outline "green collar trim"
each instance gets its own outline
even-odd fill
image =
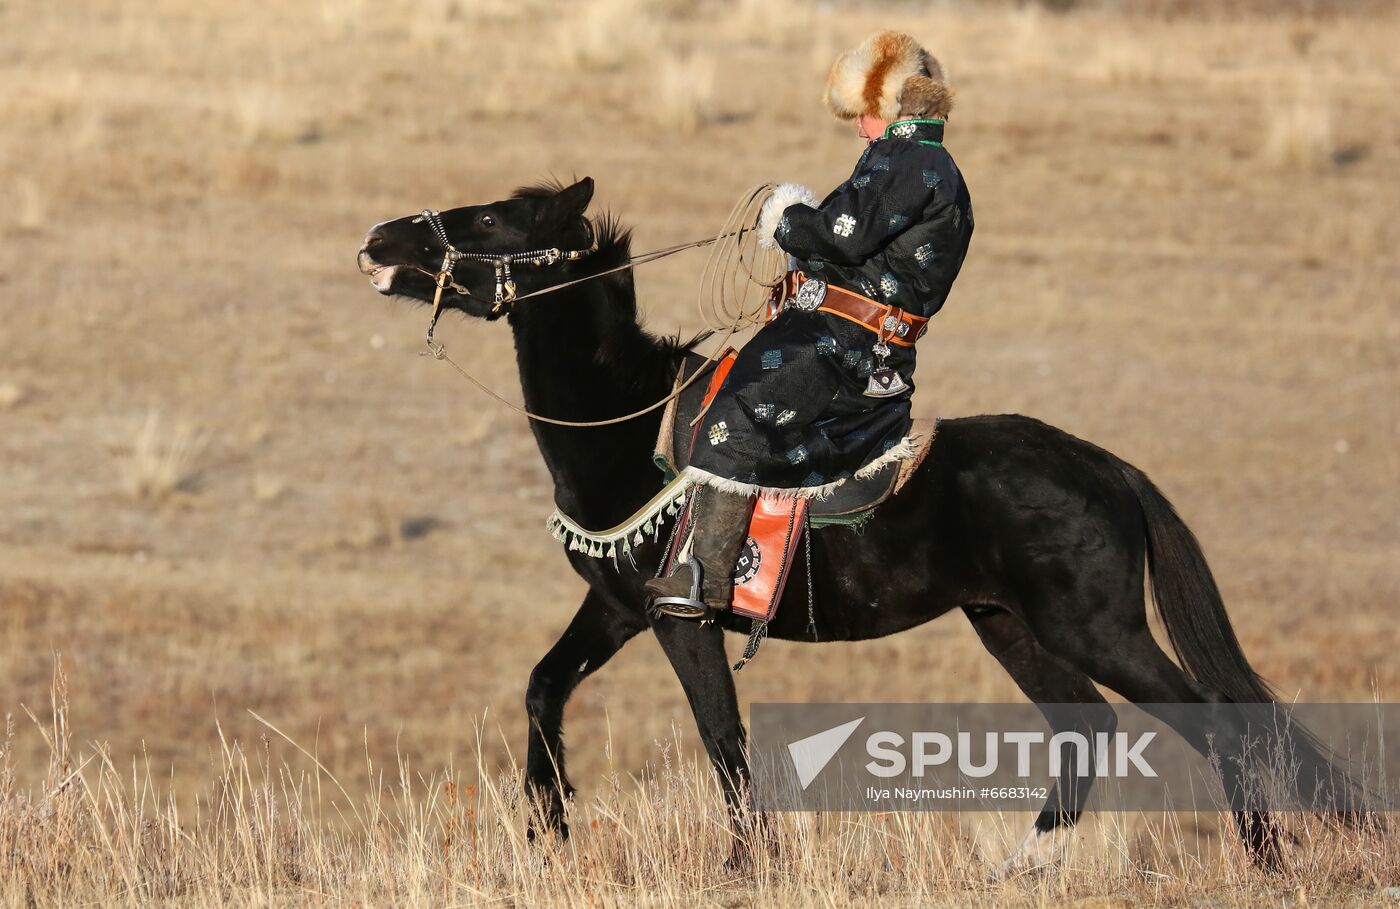
[[[913,139],[920,144],[937,147],[942,147],[942,133],[946,120],[939,118],[909,118],[890,123],[881,138]],[[936,135],[937,139],[928,139],[916,138],[920,133]]]
[[[935,125],[942,126],[946,124],[946,120],[939,118],[908,118],[891,122],[887,128],[885,135],[888,136],[891,129],[900,124],[906,123]]]

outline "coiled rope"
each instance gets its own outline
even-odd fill
[[[702,322],[711,330],[724,333],[716,349],[697,370],[665,397],[641,409],[617,417],[593,421],[564,420],[533,413],[500,395],[467,371],[448,355],[444,345],[429,341],[424,355],[445,362],[464,378],[496,401],[531,420],[556,426],[582,428],[615,425],[639,418],[667,405],[712,368],[734,334],[765,322],[768,296],[781,281],[785,272],[783,254],[759,248],[756,228],[759,212],[775,186],[771,182],[754,186],[741,194],[716,236],[689,242],[633,256],[623,265],[521,295],[515,303],[646,264],[694,248],[711,247],[697,290],[697,305]]]

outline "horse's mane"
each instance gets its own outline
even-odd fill
[[[618,215],[608,209],[590,218],[598,242],[597,256],[619,261],[630,258],[631,228],[622,224]],[[553,197],[568,186],[557,178],[550,177],[533,184],[521,186],[513,192],[511,199],[537,199]]]
[[[618,264],[631,260],[632,229],[622,223],[620,217],[610,210],[604,210],[590,219],[597,241],[597,250],[592,258]],[[714,331],[706,329],[686,341],[679,335],[649,336],[668,361],[679,358],[713,335]],[[551,177],[535,183],[518,187],[512,195],[512,199],[538,199],[552,197],[568,187],[558,178]],[[631,281],[629,276],[624,279],[630,293]]]

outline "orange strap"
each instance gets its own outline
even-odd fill
[[[728,350],[716,364],[704,396],[696,414],[689,424],[691,428],[697,426],[706,414],[737,359],[738,353],[733,350]],[[693,454],[696,439],[692,437],[690,444],[690,454]]]
[[[712,402],[725,381],[737,358],[737,352],[731,352],[727,354],[716,364],[703,399],[699,415],[702,415]]]

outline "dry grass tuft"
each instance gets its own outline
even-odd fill
[[[207,447],[210,436],[196,426],[182,421],[176,423],[167,431],[162,426],[160,415],[154,410],[148,412],[138,431],[130,452],[121,464],[124,487],[133,498],[144,501],[162,501],[177,492],[188,491],[198,476],[196,463]]]
[[[15,408],[24,402],[28,396],[26,389],[21,385],[15,382],[2,382],[0,386],[0,410],[7,410]]]
[[[1318,171],[1332,166],[1336,152],[1332,129],[1331,110],[1325,102],[1304,103],[1299,99],[1286,104],[1274,104],[1266,111],[1266,130],[1259,154],[1264,163],[1279,169]]]
[[[608,70],[617,69],[644,58],[647,49],[658,42],[662,24],[658,17],[662,5],[656,0],[587,0],[576,5],[573,16],[564,18],[555,28],[555,40],[558,57],[566,66],[578,70]]]
[[[668,55],[659,61],[654,68],[651,101],[644,113],[655,125],[683,134],[692,134],[700,130],[715,114],[714,100],[716,95],[717,66],[713,58],[696,54]]]
[[[23,230],[36,230],[42,227],[48,219],[48,206],[44,195],[37,181],[28,177],[16,177],[14,184],[14,200],[12,210],[15,224]]]

